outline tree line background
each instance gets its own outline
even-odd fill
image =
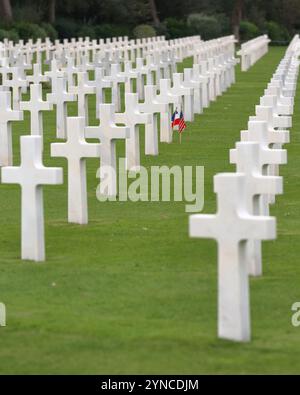
[[[164,35],[169,39],[191,35],[200,34],[203,39],[211,39],[219,36],[233,33],[241,41],[246,41],[266,32],[275,43],[286,43],[300,28],[300,0],[63,0],[0,0],[0,40],[7,38],[12,40],[44,38],[48,36],[52,39],[79,37],[102,38],[120,36],[128,36],[132,38],[139,38],[157,35]]]

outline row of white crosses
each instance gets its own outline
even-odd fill
[[[45,42],[38,40],[34,43],[30,39],[26,44],[21,40],[15,45],[10,41],[6,40],[2,43],[2,56],[6,56],[15,61],[21,57],[25,57],[27,64],[31,64],[34,55],[37,63],[41,63],[45,55],[48,62],[58,54],[65,56],[74,54],[78,60],[82,55],[90,56],[94,61],[99,53],[105,54],[106,52],[110,53],[111,60],[121,58],[128,60],[134,61],[139,57],[145,57],[149,51],[156,50],[168,49],[172,48],[176,52],[176,56],[181,60],[185,57],[190,56],[193,50],[193,44],[201,41],[199,36],[190,37],[167,41],[164,36],[159,36],[145,39],[128,40],[128,37],[114,39],[98,40],[90,40],[89,37],[69,40],[65,39],[61,42],[57,39],[53,44],[49,38],[46,38]]]
[[[241,57],[241,71],[247,71],[261,58],[268,52],[268,45],[271,40],[269,39],[267,35],[262,35],[257,37],[242,44],[240,50],[237,54]]]
[[[99,106],[103,97],[103,90],[110,86],[112,90],[113,101],[117,111],[120,111],[120,83],[128,81],[130,74],[138,75],[142,69],[148,69],[147,84],[151,86],[153,70],[159,72],[156,76],[156,86],[161,90],[160,76],[161,70],[157,69],[148,55],[148,63],[136,62],[141,65],[140,69],[133,70],[129,67],[123,72],[118,71],[118,64],[111,65],[111,75],[104,77],[103,69],[95,68],[95,78],[93,86],[86,85],[92,85],[91,81],[87,81],[87,77],[80,72],[73,66],[69,74],[67,68],[69,93],[65,87],[65,82],[58,78],[64,76],[64,72],[58,68],[57,60],[52,60],[51,70],[43,76],[39,64],[34,65],[33,75],[22,78],[28,65],[20,63],[12,73],[12,79],[4,78],[3,86],[12,88],[14,109],[19,109],[20,96],[22,89],[26,89],[29,83],[36,84],[31,90],[32,100],[22,103],[22,108],[31,111],[31,119],[34,133],[41,134],[42,130],[41,119],[41,111],[51,109],[51,104],[55,104],[57,108],[57,138],[65,138],[66,101],[74,101],[74,93],[77,93],[78,101],[79,115],[86,118],[87,106],[87,95],[96,92],[96,110],[98,116]],[[174,74],[174,80],[172,88],[165,80],[162,84],[167,84],[169,90],[160,94],[159,100],[162,105],[175,105],[183,103],[187,121],[192,121],[195,113],[202,113],[202,108],[208,105],[209,100],[214,100],[219,93],[230,84],[230,78],[225,77],[225,70],[223,74],[210,62],[214,71],[207,72],[207,64],[196,65],[191,69],[184,70],[184,77],[182,81],[179,75]],[[169,119],[172,106],[167,113],[163,112],[161,119],[161,141],[170,142],[172,137]],[[49,103],[41,101],[40,89],[37,84],[51,80],[52,92],[47,98]],[[72,85],[73,76],[77,73],[79,82],[76,87]],[[143,85],[138,92],[139,98],[144,97],[144,89]],[[37,98],[39,106],[33,110],[32,103]],[[225,83],[221,89],[221,79]],[[223,42],[223,39],[211,41]],[[224,78],[217,78],[220,74]],[[126,92],[131,92],[129,87]],[[57,94],[57,90],[63,94]],[[177,96],[173,92],[177,90]]]
[[[221,74],[217,68],[209,74],[204,61],[202,65],[194,65],[193,69],[185,69],[183,75],[177,74],[172,74],[173,80],[173,87],[169,79],[160,79],[160,76],[165,74],[168,63],[163,61],[159,68],[151,59],[151,55],[147,55],[146,64],[138,57],[136,67],[134,70],[129,62],[125,62],[125,68],[122,72],[119,64],[112,64],[110,68],[110,75],[105,75],[103,68],[95,68],[95,81],[89,81],[87,77],[83,78],[82,75],[74,65],[74,61],[67,61],[72,66],[65,69],[66,73],[70,72],[67,78],[72,83],[74,75],[78,75],[79,82],[77,86],[71,86],[69,90],[76,93],[81,96],[86,104],[86,96],[94,91],[92,87],[96,88],[96,97],[97,103],[96,110],[98,115],[99,104],[103,99],[103,89],[110,87],[112,92],[112,101],[115,106],[116,111],[120,113],[120,98],[121,84],[125,85],[125,92],[130,94],[131,90],[131,84],[130,79],[136,79],[138,88],[140,86],[141,76],[144,74],[147,80],[147,85],[151,86],[153,72],[156,72],[156,79],[160,93],[159,95],[145,96],[145,85],[138,91],[138,98],[144,100],[144,105],[139,106],[145,111],[145,104],[149,105],[152,102],[155,106],[155,113],[160,112],[161,116],[161,128],[160,142],[172,142],[172,131],[170,121],[171,113],[174,107],[183,105],[186,118],[187,121],[192,121],[194,117],[194,113],[201,113],[203,107],[207,106],[210,100],[215,100],[216,96],[226,89],[234,80],[232,71],[228,72],[228,66]],[[154,118],[151,124],[146,123],[146,146],[145,151],[146,154],[158,154],[157,133],[157,120],[153,111]],[[138,167],[138,161],[139,153],[131,150],[127,150],[128,154],[133,156],[132,160],[128,157],[128,163],[133,162],[133,167]],[[223,85],[217,83],[216,75],[222,75]],[[80,106],[82,113],[78,115],[84,116],[87,110],[85,105]],[[150,88],[148,91],[148,95],[154,91]],[[57,66],[56,61],[52,61],[53,66]],[[80,84],[84,79],[84,85]],[[125,101],[126,102],[128,95],[126,94]],[[166,106],[170,107],[166,112]],[[153,130],[152,134],[147,132]],[[161,107],[159,110],[159,103]]]
[[[295,53],[288,50],[280,63],[256,109],[256,115],[250,118],[247,131],[241,131],[241,142],[236,143],[236,148],[230,151],[230,162],[236,164],[236,173],[221,173],[214,176],[214,190],[217,195],[217,215],[205,215],[199,214],[190,216],[190,226],[189,231],[191,237],[210,238],[216,239],[218,244],[218,337],[235,341],[249,341],[251,337],[250,324],[249,275],[256,276],[262,276],[261,247],[261,240],[276,239],[276,219],[269,216],[269,204],[274,202],[274,195],[282,193],[282,178],[278,174],[278,166],[287,162],[286,150],[282,149],[282,145],[289,142],[289,129],[291,125],[291,116],[293,112],[294,98],[299,68],[299,51]]]
[[[44,43],[39,40],[34,44],[31,40],[28,44],[21,43],[14,46],[9,44],[5,46],[4,52],[9,59],[23,59],[27,65],[31,65],[34,53],[37,59],[37,63],[41,64],[45,52],[48,63],[53,58],[58,57],[64,67],[67,58],[72,57],[76,60],[77,66],[81,65],[85,68],[91,65],[110,63],[118,63],[120,60],[125,61],[129,60],[136,62],[137,58],[146,58],[148,54],[160,53],[164,53],[164,61],[171,60],[181,61],[186,57],[193,55],[196,49],[200,45],[212,55],[221,53],[225,46],[230,47],[234,41],[233,35],[204,43],[198,36],[173,40],[166,41],[164,37],[157,37],[146,40],[129,40],[125,38],[122,40],[114,40],[110,43],[104,43],[103,41],[89,40],[88,38],[68,41],[64,40],[62,44],[58,39],[53,45],[48,38]],[[132,56],[128,56],[127,52],[133,48],[135,49],[140,48]],[[30,56],[28,59],[28,48],[30,48]],[[52,47],[49,53],[49,46]],[[210,47],[214,48],[213,52]],[[215,49],[217,44],[217,51]]]
[[[171,143],[172,139],[170,116],[174,106],[183,107],[188,121],[192,121],[195,113],[201,113],[203,108],[233,82],[232,70],[228,74],[228,63],[224,69],[225,62],[221,55],[217,55],[221,62],[215,62],[216,57],[195,65],[190,69],[185,69],[183,74],[175,73],[173,61],[169,59],[163,50],[161,59],[155,48],[150,48],[145,61],[137,57],[136,68],[132,68],[128,60],[122,72],[119,63],[109,65],[110,75],[105,74],[104,68],[90,66],[84,52],[76,59],[80,61],[80,67],[75,66],[75,62],[67,58],[66,67],[59,67],[61,60],[52,58],[50,71],[43,74],[40,62],[34,65],[32,74],[27,75],[28,64],[22,60],[12,67],[6,61],[2,61],[2,84],[0,94],[0,110],[2,115],[0,123],[0,158],[2,169],[2,183],[20,183],[22,191],[22,259],[41,261],[45,260],[44,226],[42,184],[62,184],[62,168],[45,168],[42,163],[43,147],[43,111],[49,111],[56,105],[56,137],[67,141],[51,144],[51,156],[66,158],[68,163],[68,222],[87,224],[88,217],[85,159],[91,157],[100,158],[100,179],[108,168],[109,176],[105,184],[100,183],[100,193],[109,196],[117,196],[116,165],[116,150],[115,143],[117,139],[126,139],[126,169],[139,171],[140,161],[139,126],[145,124],[145,154],[157,155],[159,141],[157,120],[160,113],[160,141]],[[11,122],[23,119],[23,111],[29,111],[31,136],[21,136],[21,164],[17,167],[13,166]],[[89,126],[88,113],[88,95],[96,94],[98,126]],[[78,117],[67,118],[67,102],[78,101]],[[125,112],[120,112],[119,83],[125,84]],[[112,89],[113,104],[103,104],[103,92],[107,87]],[[51,92],[44,101],[41,86],[46,82],[51,82]],[[130,78],[137,79],[139,90],[133,94]],[[30,100],[21,101],[21,95],[29,88]],[[100,143],[93,144],[86,142],[85,138],[96,138]],[[88,70],[94,70],[94,81],[88,78]],[[221,75],[219,86],[216,82],[216,75]],[[118,122],[125,126],[116,126]],[[12,92],[12,109],[10,88]],[[138,101],[143,96],[143,102]]]
[[[181,58],[169,58],[172,53],[172,49],[177,50],[171,46],[179,44],[175,41],[167,45],[167,41],[161,40],[159,41],[153,41],[152,45],[155,45],[155,49],[145,50],[146,55],[144,64],[143,58],[135,58],[137,68],[133,69],[129,62],[124,62],[125,71],[121,71],[119,62],[125,60],[121,57],[115,60],[116,64],[109,65],[112,61],[109,55],[105,62],[95,60],[91,62],[90,67],[95,69],[99,66],[104,68],[103,72],[106,76],[104,86],[110,87],[109,81],[113,82],[112,91],[113,101],[118,112],[120,109],[120,84],[127,80],[126,87],[126,92],[130,92],[130,78],[137,78],[139,99],[143,101],[144,91],[141,76],[146,76],[146,83],[152,85],[153,83],[152,78],[153,72],[156,73],[156,85],[159,89],[159,82],[160,78],[170,78],[169,67],[174,69],[176,61],[183,59]],[[86,52],[89,49],[82,50],[89,41],[88,40],[82,41],[79,40],[79,51],[75,53],[68,52],[69,55],[63,56],[61,52],[57,51],[60,57],[60,61],[56,61],[46,76],[41,76],[39,65],[35,65],[33,76],[27,77],[27,82],[32,83],[44,82],[46,78],[54,78],[50,73],[58,74],[58,67],[61,62],[66,64],[61,66],[65,68],[68,75],[68,85],[72,87],[72,78],[76,72],[89,70]],[[225,49],[227,58],[228,50],[235,43],[231,35],[224,38],[203,43],[196,39],[192,47],[193,49],[197,43],[197,48],[201,45],[210,56],[219,56]],[[220,79],[212,75],[217,73],[223,77],[225,74],[218,71],[219,66],[216,62],[216,58],[212,57],[207,65],[201,67],[206,68],[214,69],[214,73],[210,69],[210,77],[211,81],[210,86],[213,100],[227,86],[220,87]],[[21,79],[14,75],[12,83],[15,91],[14,95],[14,101],[18,104],[20,89],[26,89],[26,82],[23,77]],[[28,63],[19,62],[19,69],[21,76],[24,76],[24,69],[28,67]],[[182,39],[188,49],[188,38]],[[228,63],[228,59],[218,59],[222,63]],[[148,43],[146,41],[143,45],[147,47]],[[108,50],[105,50],[104,54],[109,54]],[[160,50],[157,49],[158,43],[160,44]],[[78,64],[74,66],[74,59]],[[52,82],[52,90],[55,89]],[[194,100],[198,100],[196,94]],[[72,56],[76,56],[73,60]],[[188,79],[187,83],[191,82]],[[81,68],[85,65],[84,69]]]

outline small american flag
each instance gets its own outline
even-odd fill
[[[186,127],[185,120],[184,122],[184,117],[182,111],[180,113],[180,118],[178,126],[179,126],[179,132],[181,133]]]

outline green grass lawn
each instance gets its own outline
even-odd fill
[[[284,195],[276,198],[276,203],[271,211],[278,219],[278,239],[263,244],[264,277],[251,280],[252,341],[248,344],[239,344],[217,339],[217,276],[216,243],[212,240],[192,239],[188,238],[188,215],[185,211],[185,202],[98,202],[95,193],[98,181],[95,176],[98,165],[97,159],[87,160],[89,209],[89,225],[83,226],[67,223],[67,195],[66,160],[58,158],[49,158],[50,142],[55,141],[54,112],[44,114],[45,144],[45,165],[63,166],[65,173],[64,185],[44,187],[47,263],[41,264],[20,261],[20,186],[1,185],[0,251],[0,301],[7,305],[7,327],[0,329],[0,373],[102,374],[135,373],[145,374],[256,373],[300,373],[300,329],[291,325],[291,304],[300,300],[300,223],[299,208],[300,94],[296,100],[291,142],[288,146],[288,164],[280,169],[284,179]],[[205,165],[205,203],[203,212],[215,212],[215,196],[213,192],[213,174],[235,170],[229,163],[229,151],[239,139],[240,130],[246,129],[247,122],[286,48],[272,47],[267,55],[243,75],[237,67],[237,83],[190,124],[180,145],[176,134],[173,144],[159,144],[160,154],[156,157],[142,155],[141,161],[145,166],[158,165]],[[14,125],[15,165],[19,162],[19,135],[29,133],[28,114],[24,122]],[[124,156],[124,143],[118,143],[119,155]],[[94,122],[94,103],[91,97],[91,121]],[[76,115],[76,108],[72,103],[69,114]],[[142,136],[142,153],[145,140]],[[192,64],[189,59],[184,66]]]

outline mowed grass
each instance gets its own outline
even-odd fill
[[[278,218],[278,239],[263,244],[264,277],[250,280],[251,291],[252,341],[247,344],[239,344],[217,339],[217,269],[216,244],[213,240],[190,239],[188,235],[188,218],[184,202],[99,202],[96,197],[98,159],[87,159],[89,218],[89,225],[83,226],[67,223],[67,167],[65,159],[49,157],[50,145],[55,139],[54,112],[44,113],[44,163],[49,166],[63,166],[65,172],[64,185],[44,187],[47,262],[40,264],[20,261],[20,186],[1,185],[0,201],[1,207],[0,232],[0,301],[5,303],[7,308],[7,327],[0,329],[0,372],[30,374],[122,374],[138,373],[142,374],[261,373],[300,373],[300,329],[291,325],[291,304],[300,299],[300,226],[299,206],[300,94],[296,100],[291,142],[288,146],[288,165],[282,166],[281,173],[284,177],[284,195],[277,197],[271,213]],[[205,203],[203,212],[215,212],[215,196],[213,192],[213,174],[235,170],[229,163],[229,151],[239,139],[240,131],[246,128],[247,122],[277,65],[284,54],[285,48],[272,47],[268,54],[247,72],[242,74],[237,66],[237,83],[190,124],[180,145],[176,134],[172,144],[159,144],[160,155],[156,157],[143,155],[144,139],[142,135],[141,161],[145,166],[158,165],[205,165]],[[29,133],[28,113],[24,121],[14,125],[14,142],[15,164],[19,163],[19,135]],[[90,98],[91,122],[94,123],[94,99]],[[124,156],[124,143],[118,143],[119,156]],[[72,104],[69,109],[71,115],[76,115],[76,107]],[[192,65],[189,59],[184,66]]]

